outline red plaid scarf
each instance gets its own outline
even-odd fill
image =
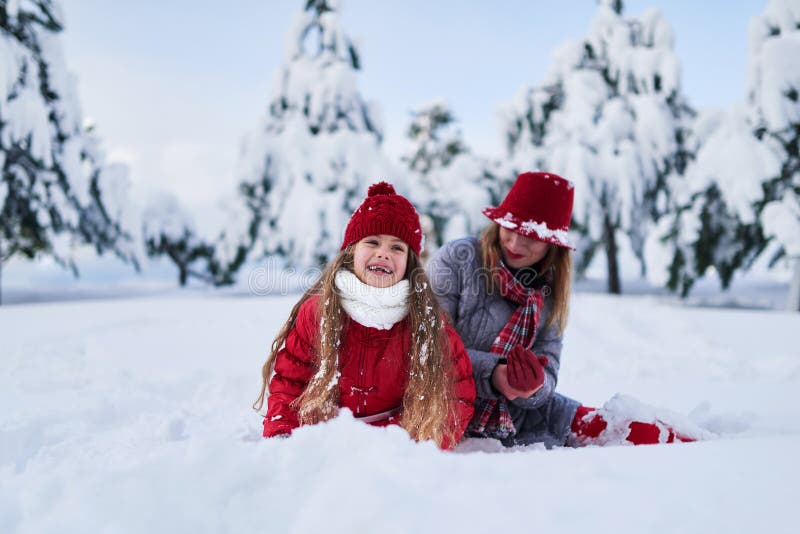
[[[527,289],[515,278],[505,265],[501,265],[498,275],[500,293],[507,299],[519,305],[492,345],[490,352],[505,357],[512,348],[518,344],[530,349],[534,339],[543,301],[542,291],[538,289]],[[510,437],[517,433],[507,407],[508,400],[504,397],[494,400],[477,398],[475,402],[475,411],[468,428],[472,435],[502,439]]]

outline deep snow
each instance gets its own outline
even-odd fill
[[[261,440],[260,417],[249,408],[258,391],[260,368],[269,344],[297,296],[253,298],[199,296],[20,305],[0,309],[0,532],[391,532],[491,532],[520,529],[543,532],[794,532],[794,500],[800,492],[800,464],[793,454],[800,446],[800,417],[795,409],[800,399],[799,315],[780,312],[688,308],[659,297],[575,294],[566,338],[559,391],[596,406],[620,392],[685,415],[718,436],[715,440],[683,445],[506,450],[491,441],[468,441],[455,453],[442,453],[430,444],[413,444],[400,428],[374,429],[344,416],[329,424],[302,429],[286,440]]]

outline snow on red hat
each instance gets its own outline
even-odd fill
[[[557,246],[574,249],[568,232],[572,214],[574,195],[574,187],[571,182],[553,173],[543,172],[527,172],[519,175],[500,206],[485,208],[482,213],[499,225],[521,235],[550,243]]]
[[[419,256],[423,246],[423,235],[418,214],[412,204],[403,196],[396,194],[394,187],[388,183],[383,181],[369,186],[368,195],[351,217],[346,229],[341,248],[342,249],[370,235],[388,234],[401,239]]]

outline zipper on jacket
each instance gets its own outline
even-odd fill
[[[360,352],[358,356],[358,369],[356,378],[354,381],[357,385],[351,386],[351,390],[358,394],[358,398],[354,415],[359,415],[363,414],[367,406],[367,401],[370,393],[377,388],[374,384],[367,385],[366,380],[366,364],[367,356],[371,350],[376,354],[375,362],[385,355],[386,351],[386,343],[379,342],[384,339],[387,341],[392,337],[387,333],[372,334],[366,327],[362,327],[365,328],[363,335],[358,341],[358,347]],[[381,354],[377,354],[379,350]]]
[[[356,381],[357,385],[352,387],[358,394],[358,400],[356,404],[356,411],[355,415],[361,415],[365,410],[367,402],[367,397],[372,390],[374,390],[374,385],[366,386],[365,381],[366,364],[367,352],[370,347],[366,342],[365,344],[366,339],[361,339],[359,343],[360,352],[359,357],[358,375]]]

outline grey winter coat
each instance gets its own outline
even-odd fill
[[[465,238],[446,243],[431,259],[426,270],[440,303],[448,313],[470,356],[478,398],[497,399],[499,394],[491,385],[491,376],[500,356],[490,352],[491,346],[518,306],[497,293],[490,295],[487,289],[487,275],[482,268],[479,244],[476,238]],[[565,444],[579,403],[555,392],[560,361],[562,341],[556,325],[545,328],[546,321],[552,312],[553,298],[546,295],[532,350],[538,355],[548,357],[549,361],[545,369],[546,376],[543,386],[530,398],[512,400],[508,405],[517,431],[517,435],[503,443],[508,446],[543,443],[548,447]]]

